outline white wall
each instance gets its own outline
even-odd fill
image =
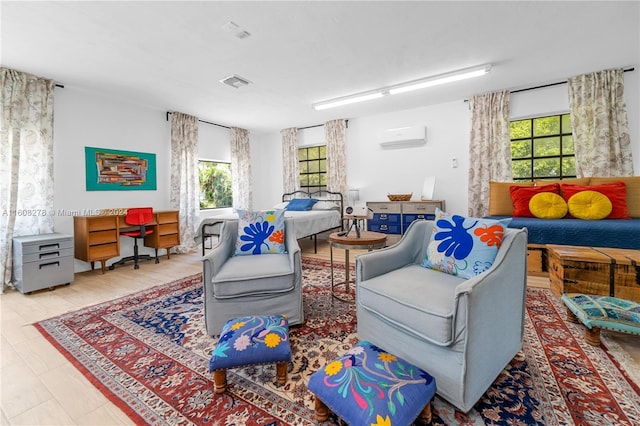
[[[63,210],[67,211],[145,206],[152,206],[157,209],[169,209],[169,160],[170,153],[169,126],[165,118],[164,112],[80,91],[68,87],[63,89],[56,89],[55,96],[54,143],[54,174],[55,202],[54,209],[59,212]],[[156,154],[157,190],[113,191],[87,191],[85,177],[85,146],[93,147],[124,150]],[[73,233],[73,220],[71,215],[59,214],[54,219],[56,232]]]
[[[253,209],[267,209],[272,207],[280,201],[283,192],[282,163],[282,152],[281,135],[278,131],[277,133],[261,134],[250,133],[251,148],[253,193]]]
[[[436,183],[433,199],[445,199],[447,210],[452,213],[467,214],[468,149],[470,126],[470,115],[467,103],[461,100],[449,103],[373,116],[349,119],[347,134],[347,166],[348,188],[360,190],[360,200],[365,201],[386,201],[387,193],[413,193],[413,200],[420,200],[424,176],[436,175]],[[254,179],[254,204],[258,206],[271,206],[280,197],[282,190],[282,176],[272,170],[281,170],[281,138],[279,133],[259,135],[255,140],[261,156],[254,157],[254,163],[261,162],[265,165],[260,168],[260,179]],[[512,94],[510,103],[511,119],[569,112],[566,84],[551,87]],[[640,107],[639,70],[625,73],[625,93],[634,161],[635,175],[640,175]],[[378,144],[381,132],[387,129],[407,125],[423,125],[427,127],[426,146],[398,149],[382,149]],[[299,131],[299,146],[310,146],[324,143],[324,132],[322,127]],[[458,168],[451,168],[452,158],[457,158]]]
[[[100,209],[115,209],[140,206],[151,206],[158,210],[170,209],[170,125],[166,118],[166,111],[161,111],[92,93],[81,91],[67,85],[64,89],[56,89],[55,98],[54,143],[54,186],[55,190],[54,209],[57,213],[54,222],[55,231],[73,235],[73,215]],[[85,155],[84,150],[85,146],[116,149],[156,154],[156,168],[157,190],[110,191],[87,191],[85,181]],[[226,162],[230,161],[229,129],[200,122],[199,129],[199,158]],[[121,238],[121,254],[125,256],[133,253],[133,243],[131,239]],[[76,272],[90,269],[89,264],[76,259],[75,268]],[[202,217],[217,213],[221,210],[205,210]],[[151,249],[141,248],[140,253],[153,253]]]
[[[445,199],[447,211],[466,214],[466,202],[468,158],[469,113],[467,104],[461,100],[454,102],[433,106],[356,119],[349,120],[347,151],[347,166],[348,188],[360,190],[360,199],[366,201],[387,201],[387,193],[413,193],[412,200],[420,200],[424,180],[427,175],[437,176],[433,199]],[[426,144],[418,147],[391,149],[383,149],[379,144],[382,135],[387,129],[413,125],[426,127]],[[450,167],[454,158],[458,161],[458,168]]]
[[[156,209],[169,209],[169,179],[170,149],[169,126],[164,112],[79,90],[68,86],[63,89],[56,89],[55,98],[54,139],[54,187],[55,191],[54,208],[57,214],[54,220],[54,231],[73,235],[73,214],[89,210],[150,206]],[[111,191],[87,191],[85,177],[85,146],[156,154],[156,172],[157,190]],[[121,241],[121,252],[123,256],[133,254],[133,243],[124,237]],[[90,269],[88,263],[76,260],[75,265],[76,272]],[[140,253],[152,253],[151,249],[141,248]]]

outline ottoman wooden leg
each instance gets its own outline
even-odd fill
[[[567,320],[570,322],[574,323],[578,323],[579,321],[578,319],[572,311],[567,306],[566,308],[566,312]]]
[[[315,412],[316,420],[320,422],[326,421],[328,419],[329,411],[328,407],[323,403],[319,397],[314,395],[315,408]]]
[[[431,401],[429,401],[419,415],[420,419],[427,424],[429,424],[432,422],[432,418]]]
[[[585,327],[585,340],[589,345],[596,346],[600,346],[600,329],[594,326],[591,330],[587,327]]]
[[[226,370],[218,370],[214,371],[215,393],[224,393],[226,389],[227,382],[226,377]]]
[[[277,382],[280,386],[285,384],[287,380],[287,376],[288,364],[285,362],[278,362],[280,363],[276,363],[276,370]]]

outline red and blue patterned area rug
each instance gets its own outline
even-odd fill
[[[278,386],[275,379],[275,365],[255,366],[229,371],[227,392],[215,395],[208,363],[215,340],[206,334],[203,320],[202,279],[199,274],[115,300],[62,315],[36,324],[41,333],[54,345],[97,387],[138,424],[169,425],[314,425],[313,398],[306,386],[310,375],[357,343],[355,305],[333,299],[330,294],[330,272],[327,262],[305,258],[303,268],[305,324],[290,329],[293,358],[286,385]],[[547,289],[529,288],[527,292],[526,332],[523,349],[503,371],[483,397],[468,414],[460,413],[438,395],[434,401],[433,424],[458,425],[636,425],[640,424],[640,402],[639,391],[605,348],[588,346],[584,341],[581,326],[564,322],[564,309]],[[325,425],[338,423],[334,416]]]

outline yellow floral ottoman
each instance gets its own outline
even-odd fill
[[[324,421],[328,418],[329,409],[350,425],[390,425],[395,426],[410,425],[419,416],[427,423],[431,423],[431,401],[436,392],[435,379],[426,372],[406,361],[395,356],[364,340],[340,357],[312,375],[307,387],[315,396],[315,408],[317,421]]]
[[[282,315],[267,315],[265,316],[250,316],[237,318],[227,321],[223,327],[217,344],[212,353],[208,370],[214,373],[215,393],[224,393],[227,383],[226,376],[227,369],[257,364],[267,364],[276,363],[277,384],[286,384],[288,364],[291,360],[291,351],[289,343],[288,326],[287,318]]]

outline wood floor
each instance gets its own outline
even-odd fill
[[[103,302],[201,271],[200,252],[187,255],[171,255],[171,259],[162,258],[160,264],[142,263],[138,271],[127,265],[101,275],[100,271],[78,273],[71,285],[58,287],[52,291],[45,290],[26,295],[10,289],[0,296],[0,406],[1,410],[0,425],[133,425],[131,421],[96,388],[31,325],[35,322],[90,305]],[[318,254],[313,254],[313,241],[306,239],[300,241],[304,256],[329,260],[330,256],[326,236],[318,240]],[[621,340],[621,344],[630,351],[640,370],[640,339]],[[530,276],[529,285],[548,286],[548,279]],[[333,255],[336,260],[343,261],[345,252],[336,248]],[[359,253],[354,250],[350,259]]]

